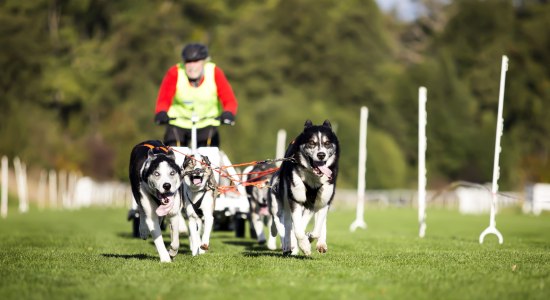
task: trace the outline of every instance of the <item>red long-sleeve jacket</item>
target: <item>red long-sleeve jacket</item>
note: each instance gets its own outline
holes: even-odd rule
[[[155,113],[162,111],[168,111],[172,103],[176,90],[176,86],[178,78],[178,69],[176,64],[167,71],[159,89],[155,111]],[[217,88],[218,97],[223,111],[228,111],[236,115],[238,106],[237,100],[231,87],[224,73],[217,65],[214,70],[215,81]],[[201,85],[204,78],[200,82]]]

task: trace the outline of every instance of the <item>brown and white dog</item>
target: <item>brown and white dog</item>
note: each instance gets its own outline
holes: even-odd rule
[[[204,254],[206,250],[209,250],[209,242],[214,220],[213,214],[215,202],[217,195],[217,185],[208,157],[197,154],[186,156],[182,167],[184,176],[183,179],[183,197],[184,205],[189,221],[189,229],[190,249],[193,256],[200,254]]]

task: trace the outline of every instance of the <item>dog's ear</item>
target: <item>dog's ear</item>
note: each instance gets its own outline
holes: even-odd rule
[[[323,126],[327,127],[331,129],[332,129],[330,121],[328,119],[324,121]]]
[[[312,121],[308,119],[308,121],[307,119],[304,125],[304,129],[306,129],[312,126],[313,126]]]
[[[154,158],[155,157],[154,154],[150,153],[153,151],[149,150],[147,159],[145,161],[142,168],[141,172],[141,176],[142,178],[146,178],[146,176],[145,174],[147,173],[150,166],[151,162]]]
[[[154,159],[156,155],[153,150],[153,148],[152,148],[148,150],[148,159],[150,160]]]
[[[211,164],[211,163],[208,157],[207,156],[203,156],[203,162],[208,166],[212,165]]]
[[[166,156],[170,159],[176,160],[176,157],[174,152],[171,148],[168,148],[167,152],[166,150]]]
[[[191,161],[192,161],[193,157],[192,155],[185,155],[185,157],[182,167],[182,169],[185,169]]]

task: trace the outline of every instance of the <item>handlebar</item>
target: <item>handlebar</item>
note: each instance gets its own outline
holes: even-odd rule
[[[192,121],[195,124],[200,121],[208,119],[212,119],[219,120],[219,117],[205,117],[199,118],[196,116],[192,116],[191,118],[185,117],[170,117],[169,120],[183,119]],[[233,126],[235,125],[235,122],[233,121],[228,123],[221,121],[221,124]]]

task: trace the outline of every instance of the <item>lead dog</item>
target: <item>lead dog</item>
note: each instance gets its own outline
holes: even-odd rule
[[[213,225],[214,220],[213,215],[215,198],[217,197],[217,184],[210,166],[210,162],[207,156],[194,155],[190,155],[185,158],[183,165],[184,181],[184,205],[189,221],[189,229],[190,249],[193,256],[205,253],[209,248],[209,240]]]
[[[129,168],[129,175],[133,196],[138,206],[140,223],[139,227],[140,237],[146,239],[151,235],[162,262],[171,262],[171,258],[176,256],[179,246],[179,216],[182,208],[181,195],[182,172],[180,167],[176,164],[174,152],[157,140],[150,140],[138,144],[132,149]],[[171,243],[168,251],[163,241],[160,223],[161,217],[166,217],[169,221],[171,232]]]
[[[287,149],[284,160],[279,171],[272,178],[271,200],[270,207],[273,215],[272,236],[279,232],[283,241],[283,255],[298,255],[298,246],[306,256],[311,255],[311,242],[318,239],[316,246],[317,252],[324,253],[328,250],[326,239],[326,220],[329,207],[334,197],[336,183],[338,172],[338,161],[340,153],[339,142],[327,119],[322,125],[313,125],[311,121],[306,120],[303,130]],[[312,233],[305,231],[310,220],[314,215],[314,225]]]

